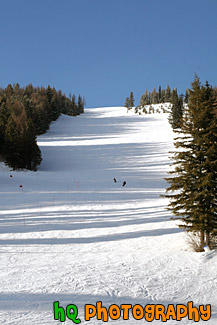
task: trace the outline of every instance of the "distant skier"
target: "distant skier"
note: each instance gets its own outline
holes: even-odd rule
[[[124,181],[122,185],[123,186],[127,185],[126,184],[126,181]]]
[[[113,180],[116,184],[117,181],[116,178],[113,178]]]

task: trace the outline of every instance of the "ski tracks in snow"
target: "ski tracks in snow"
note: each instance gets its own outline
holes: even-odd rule
[[[209,325],[214,325],[217,305],[216,255],[196,254],[187,250],[183,234],[165,209],[167,201],[159,196],[164,192],[166,183],[163,179],[169,169],[168,151],[172,149],[172,139],[173,135],[165,114],[142,116],[127,114],[124,108],[103,108],[99,109],[88,109],[83,116],[76,118],[63,116],[51,126],[50,130],[39,138],[43,156],[43,161],[38,173],[15,172],[12,183],[6,170],[1,173],[4,190],[1,194],[0,233],[0,252],[1,256],[0,273],[1,288],[0,299],[0,310],[1,322],[5,325],[42,325],[55,324],[52,312],[52,303],[58,299],[61,305],[77,304],[82,317],[82,311],[85,303],[95,304],[100,299],[105,305],[126,303],[133,304],[185,304],[189,301],[194,301],[195,305],[211,303],[213,307],[214,321],[209,321]],[[131,319],[128,324],[145,323]],[[19,184],[24,184],[23,193],[19,192]],[[192,322],[184,319],[180,323],[188,325]],[[89,324],[100,324],[94,318]],[[126,321],[118,320],[117,324],[126,324]],[[127,184],[123,189],[121,185],[124,180]],[[113,181],[115,176],[118,181],[115,185]],[[174,325],[174,320],[166,323]]]

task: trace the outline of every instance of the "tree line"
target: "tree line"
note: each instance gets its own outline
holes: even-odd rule
[[[5,89],[0,88],[0,154],[1,160],[14,170],[19,169],[27,169],[35,171],[42,161],[41,153],[36,141],[36,136],[45,133],[49,128],[51,122],[56,120],[61,114],[75,116],[83,113],[84,109],[85,99],[79,95],[77,101],[75,95],[70,95],[69,98],[59,90],[58,91],[53,87],[33,87],[31,84],[22,88],[17,84],[13,85],[9,84]]]
[[[143,106],[152,104],[156,104],[170,102],[174,99],[173,98],[174,94],[177,94],[177,88],[171,89],[169,85],[167,85],[166,89],[164,89],[160,86],[159,85],[158,92],[155,87],[153,88],[152,92],[148,92],[147,88],[146,90],[145,88],[145,92],[141,97],[140,102],[140,106]],[[186,95],[182,94],[179,96],[182,97],[183,101],[186,103],[188,102],[189,94],[189,89],[186,89],[185,94]]]
[[[145,90],[140,99],[140,104],[136,107],[143,107],[147,105],[164,103],[169,102],[173,102],[175,97],[178,95],[177,92],[177,88],[171,89],[169,85],[167,85],[166,89],[164,89],[160,86],[159,85],[158,92],[155,87],[153,88],[152,92],[151,92],[146,89]],[[130,96],[126,98],[124,105],[126,107],[129,109],[133,107],[134,107],[134,96],[132,91],[131,90],[130,95]],[[189,95],[189,89],[186,89],[185,94],[186,95],[182,94],[178,97],[182,98],[183,103],[188,103]]]
[[[174,130],[179,127],[181,122],[184,111],[184,103],[187,103],[189,99],[189,89],[186,89],[185,97],[184,94],[178,95],[177,88],[171,90],[169,86],[167,86],[166,90],[164,89],[161,90],[161,86],[160,85],[157,93],[155,87],[152,92],[148,93],[146,89],[140,100],[140,105],[135,107],[135,113],[142,110],[144,113],[148,113],[148,112],[145,106],[149,105],[149,113],[155,112],[151,104],[156,104],[168,102],[171,103],[171,109],[169,118],[169,122],[172,126]],[[130,96],[126,98],[124,106],[130,109],[134,106],[135,99],[132,91],[131,90]],[[159,109],[156,110],[159,111]]]

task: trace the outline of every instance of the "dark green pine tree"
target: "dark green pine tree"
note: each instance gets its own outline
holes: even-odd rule
[[[72,114],[74,116],[78,115],[79,113],[78,112],[78,108],[76,103],[76,99],[75,95],[73,95],[71,100]]]
[[[217,101],[217,87],[215,86],[214,85],[213,90],[214,96],[216,99]]]
[[[155,87],[154,87],[152,92],[151,93],[151,99],[150,100],[151,104],[157,104],[158,102],[158,94]]]
[[[26,125],[26,127],[23,134],[23,144],[21,152],[21,154],[23,158],[23,164],[25,169],[30,169],[28,170],[36,171],[42,160],[41,153],[41,152],[37,144],[36,139],[35,133],[34,126],[31,120],[29,119],[28,118]]]
[[[150,101],[147,89],[145,89],[145,93],[141,96],[140,102],[140,106],[142,106],[142,107],[149,104],[150,102]]]
[[[84,104],[81,96],[79,94],[78,99],[78,114],[80,114],[84,113]]]
[[[4,157],[6,164],[15,169],[23,169],[36,170],[38,165],[41,163],[41,153],[39,148],[36,142],[36,138],[33,124],[31,120],[27,118],[25,111],[21,104],[15,101],[14,105],[14,109],[15,113],[11,114],[6,127],[4,149],[3,148]]]
[[[171,90],[168,84],[167,86],[165,96],[165,102],[170,102],[171,98]]]
[[[185,93],[184,102],[187,103],[188,103],[189,97],[189,89],[186,89]]]
[[[134,97],[132,90],[130,93],[129,100],[129,106],[130,108],[134,107],[134,100],[135,102]]]
[[[129,97],[127,97],[125,101],[124,106],[125,107],[129,109],[130,105],[129,104]]]
[[[183,119],[182,129],[177,131],[180,135],[176,139],[175,146],[178,150],[174,154],[174,170],[169,173],[174,176],[166,179],[171,186],[166,191],[174,194],[166,195],[170,200],[168,208],[177,218],[183,220],[180,226],[193,233],[199,234],[200,238],[200,249],[203,250],[204,244],[211,245],[213,238],[216,238],[217,232],[217,129],[216,112],[217,106],[214,99],[212,89],[207,82],[205,87],[200,85],[199,78],[196,76],[190,91],[189,104]]]
[[[173,129],[175,129],[180,128],[182,124],[182,120],[184,111],[182,96],[178,97],[177,91],[176,88],[172,90],[171,96],[171,100],[172,106],[170,114],[168,119]]]
[[[6,102],[6,98],[0,98],[0,156],[2,153],[2,151],[4,147],[5,137],[5,132],[7,123],[10,116],[10,113],[8,109],[7,110]]]
[[[170,98],[170,102],[173,104],[178,98],[177,88],[174,88],[171,93]]]
[[[165,101],[166,93],[165,89],[162,89],[161,94],[161,103],[164,103]]]
[[[159,86],[158,93],[158,103],[161,103],[162,101],[162,95],[161,86]]]

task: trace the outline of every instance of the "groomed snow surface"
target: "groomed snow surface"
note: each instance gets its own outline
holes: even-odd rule
[[[103,322],[94,318],[88,322],[84,321],[84,305],[102,301],[103,306],[127,304],[165,304],[185,304],[192,300],[195,306],[212,304],[212,318],[207,322],[201,321],[197,324],[217,324],[217,256],[215,252],[205,253],[193,253],[187,246],[184,233],[171,218],[170,213],[166,210],[167,200],[161,197],[168,185],[164,179],[170,169],[169,151],[173,149],[173,134],[168,121],[168,114],[136,115],[122,107],[86,109],[84,115],[77,117],[62,116],[52,124],[50,130],[37,139],[42,152],[43,160],[38,172],[12,172],[1,163],[0,167],[1,199],[0,222],[0,324],[27,325],[48,325],[61,323],[53,318],[53,302],[58,300],[63,307],[69,304],[77,304],[80,323],[103,324]],[[109,320],[108,324],[141,324],[148,323],[144,320],[135,320],[131,316],[129,321],[121,319],[115,321]],[[166,324],[190,324],[195,323],[185,318],[181,322],[170,320]],[[154,320],[151,324],[161,324],[160,320]],[[72,320],[67,320],[64,324],[72,324]],[[126,187],[121,185],[126,180]],[[115,176],[117,183],[112,182]]]

